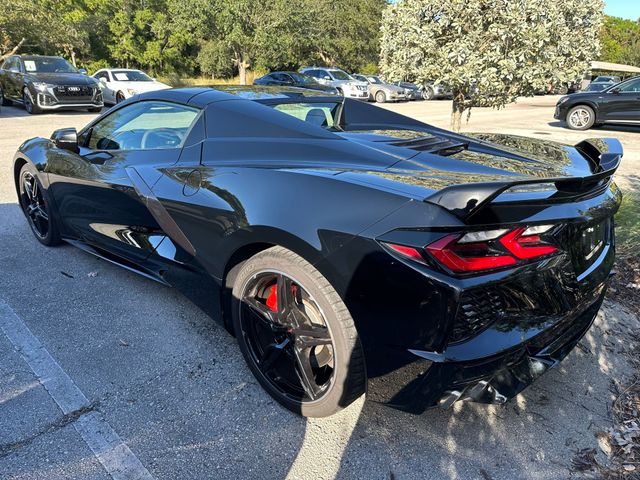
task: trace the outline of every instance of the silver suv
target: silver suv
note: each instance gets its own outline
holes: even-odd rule
[[[336,68],[316,67],[308,67],[300,70],[300,72],[313,77],[322,84],[331,86],[335,88],[345,97],[355,98],[361,100],[368,100],[369,96],[368,89],[368,83],[356,80],[347,73],[342,70]]]

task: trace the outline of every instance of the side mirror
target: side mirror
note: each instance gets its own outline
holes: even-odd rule
[[[79,68],[81,69],[78,69],[78,71],[80,74],[87,75],[87,70],[83,68]]]
[[[77,132],[75,128],[62,128],[64,129],[59,129],[53,132],[51,136],[51,139],[57,148],[67,150],[75,153],[79,153],[79,148],[78,141]]]
[[[610,93],[611,93],[615,95],[619,95],[621,91],[620,88],[616,87],[617,88],[613,88]]]

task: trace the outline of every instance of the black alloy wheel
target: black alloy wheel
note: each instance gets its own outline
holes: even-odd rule
[[[362,352],[352,320],[339,297],[320,273],[302,258],[281,247],[274,247],[258,254],[243,265],[236,277],[233,290],[233,315],[234,329],[242,352],[252,372],[265,389],[280,403],[294,412],[307,416],[320,417],[333,414],[348,405],[366,390],[366,377]]]
[[[19,201],[26,218],[36,238],[43,244],[51,246],[60,243],[60,239],[57,227],[50,211],[48,202],[42,187],[35,174],[30,171],[29,167],[25,165],[20,172],[19,191]]]

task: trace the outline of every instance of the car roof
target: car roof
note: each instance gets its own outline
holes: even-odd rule
[[[136,96],[141,100],[157,100],[172,101],[201,107],[221,101],[237,99],[252,100],[267,103],[271,101],[303,101],[307,103],[316,103],[341,101],[342,97],[312,90],[294,87],[266,86],[220,85],[216,86],[192,87],[161,90],[143,93]]]
[[[49,59],[57,59],[64,58],[60,56],[48,55],[44,55],[24,54],[19,54],[15,56],[17,56],[23,59],[36,59],[40,58]]]

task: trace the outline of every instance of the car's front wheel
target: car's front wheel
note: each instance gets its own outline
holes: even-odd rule
[[[61,240],[58,228],[47,193],[43,188],[37,177],[35,170],[26,163],[20,171],[19,175],[18,190],[19,203],[28,222],[30,227],[38,241],[47,246],[53,246],[61,243]]]
[[[422,98],[425,100],[431,100],[435,97],[435,93],[432,87],[427,86],[423,89],[422,94]]]
[[[579,105],[571,108],[567,113],[566,122],[570,129],[579,130],[586,130],[592,127],[595,122],[595,112],[591,107],[584,105]]]
[[[234,330],[242,353],[254,376],[273,398],[287,408],[304,416],[323,417],[331,415],[350,404],[366,391],[366,376],[363,353],[353,321],[343,301],[322,274],[301,257],[283,247],[274,247],[257,254],[240,266],[234,280],[232,294],[232,317]]]
[[[24,87],[23,92],[23,103],[26,111],[30,114],[38,114],[42,112],[41,108],[37,105],[27,87]]]
[[[378,103],[385,103],[386,101],[386,94],[382,91],[378,91],[375,96],[375,101]]]

